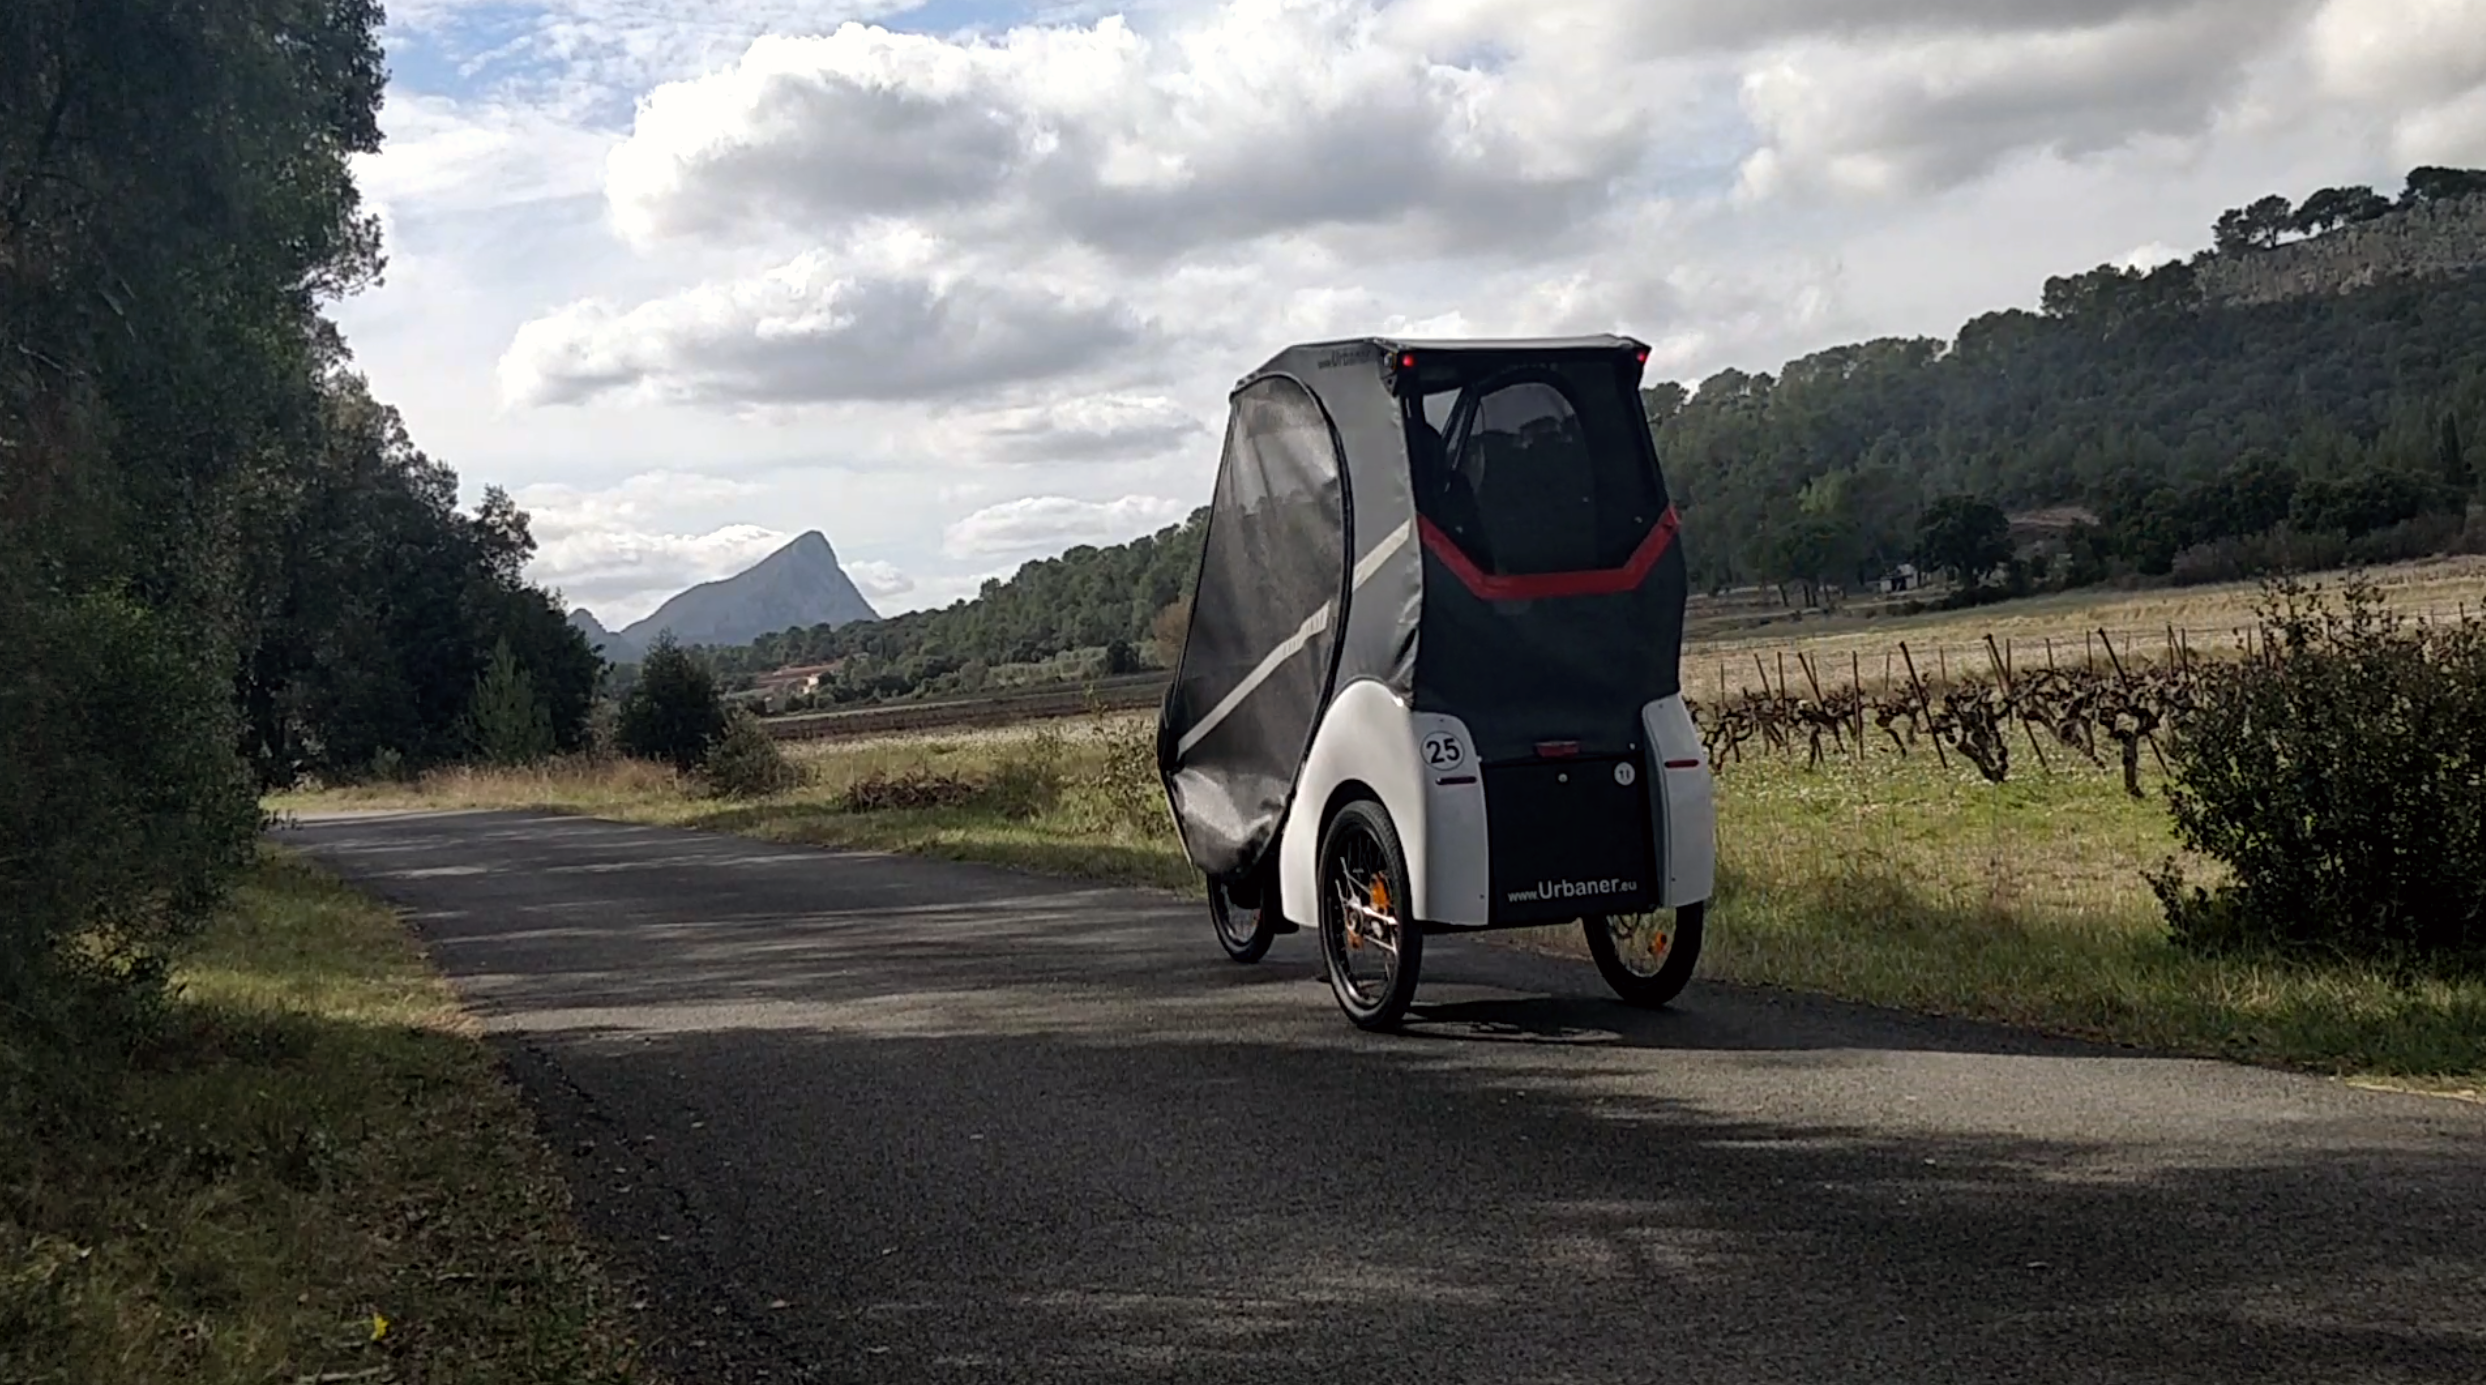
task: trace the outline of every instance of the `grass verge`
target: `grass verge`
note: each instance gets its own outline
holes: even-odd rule
[[[637,1364],[618,1303],[575,1232],[562,1184],[519,1099],[393,914],[295,859],[271,852],[180,963],[176,999],[136,1045],[99,1038],[66,1053],[0,1034],[0,1380],[15,1382],[186,1382],[638,1382],[654,1378]]]
[[[2198,1055],[2272,1064],[2437,1091],[2472,1092],[2486,1084],[2486,982],[2397,977],[2366,968],[2197,957],[2172,947],[2142,872],[2177,852],[2162,805],[2129,799],[2116,774],[2080,766],[1988,785],[1965,766],[1883,750],[1809,770],[1793,760],[1758,758],[1727,768],[1720,777],[1721,882],[1701,971],[1703,976]],[[1095,879],[1198,890],[1155,796],[1144,715],[1101,719],[1085,728],[900,738],[801,748],[806,787],[756,804],[720,805],[645,767],[572,765],[519,774],[451,773],[415,785],[293,797],[276,807],[449,806],[557,809],[798,842],[998,862]],[[939,807],[878,808],[870,786],[895,780],[956,786],[958,800]],[[1576,927],[1498,935],[1518,944],[1585,956]]]

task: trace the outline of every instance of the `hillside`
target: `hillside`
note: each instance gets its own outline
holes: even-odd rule
[[[2280,548],[2323,556],[2390,558],[2459,541],[2486,430],[2486,174],[2421,169],[2398,204],[2368,190],[2330,189],[2298,204],[2276,196],[2218,219],[2219,248],[2148,273],[2106,267],[2048,282],[2039,311],[1997,311],[1966,324],[1954,340],[1888,339],[1830,349],[1787,364],[1777,376],[1722,370],[1697,387],[1662,382],[1647,390],[1648,413],[1686,521],[1687,551],[1703,586],[1866,578],[1918,552],[1918,520],[1937,499],[1969,496],[2013,511],[2079,505],[2102,520],[2073,536],[2061,565],[2036,580],[2080,585],[2126,571],[2160,576],[2202,564],[2247,570]]]
[[[1966,324],[1955,339],[1886,339],[1815,352],[1770,375],[1723,370],[1698,384],[1652,383],[1644,402],[1686,525],[1686,550],[1702,587],[1867,582],[1896,563],[1927,558],[1927,517],[1988,505],[2023,517],[2010,534],[2042,533],[2051,560],[2018,574],[2020,589],[2079,587],[2122,575],[2217,579],[2268,568],[2394,558],[2486,543],[2486,528],[2465,518],[2486,467],[2486,173],[2421,168],[2397,202],[2369,189],[2329,188],[2297,201],[2275,196],[2216,218],[2214,249],[2147,273],[2108,267],[2048,281],[2038,311],[2000,310]],[[789,664],[838,664],[821,694],[829,702],[983,690],[1012,668],[1022,675],[1129,665],[1150,652],[1152,629],[1192,581],[1203,515],[1127,546],[1072,549],[950,608],[842,630],[808,630],[715,654],[723,673],[746,675]]]
[[[843,570],[827,538],[818,531],[808,531],[740,574],[695,586],[671,598],[650,615],[624,628],[613,640],[620,653],[633,658],[666,631],[683,645],[744,646],[763,636],[794,629],[831,628],[879,621],[879,617]],[[580,626],[594,643],[595,630]]]
[[[903,696],[920,692],[971,693],[1005,682],[1074,674],[1092,664],[1096,671],[1136,668],[1157,644],[1156,624],[1194,581],[1207,512],[1202,509],[1184,523],[1118,546],[1073,548],[1059,557],[1026,563],[1009,581],[988,581],[977,598],[936,610],[909,612],[873,624],[778,633],[747,648],[711,651],[720,672],[730,677],[793,665],[837,664],[822,684],[822,697],[834,703]],[[1067,666],[1082,650],[1094,655],[1077,668]]]
[[[571,611],[567,618],[568,625],[586,639],[589,646],[605,659],[614,663],[632,663],[643,657],[644,650],[621,635],[608,630],[591,611],[582,607]]]

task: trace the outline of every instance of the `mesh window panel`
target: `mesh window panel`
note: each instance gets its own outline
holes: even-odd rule
[[[1174,704],[1177,766],[1169,787],[1194,864],[1213,876],[1247,870],[1274,838],[1319,714],[1333,660],[1347,545],[1337,452],[1327,421],[1310,392],[1292,380],[1273,377],[1250,386],[1234,402]]]
[[[1514,576],[1610,569],[1624,565],[1666,508],[1663,486],[1633,430],[1647,425],[1609,362],[1570,362],[1519,367],[1425,402],[1425,419],[1440,429],[1440,454],[1418,479],[1419,506],[1485,574]]]

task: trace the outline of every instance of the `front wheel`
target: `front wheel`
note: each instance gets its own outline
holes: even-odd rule
[[[1704,935],[1705,903],[1693,903],[1676,909],[1621,916],[1591,916],[1582,920],[1589,950],[1606,983],[1624,1003],[1643,1008],[1661,1008],[1676,999],[1692,979]]]
[[[1271,885],[1263,885],[1257,906],[1246,907],[1235,900],[1228,886],[1219,880],[1209,879],[1207,889],[1212,923],[1221,946],[1233,961],[1245,964],[1256,963],[1267,954],[1278,931],[1276,891]]]
[[[1411,894],[1403,850],[1385,808],[1367,798],[1345,804],[1325,832],[1320,850],[1319,899],[1320,936],[1328,977],[1338,1003],[1353,1023],[1370,1031],[1397,1026],[1412,1003],[1420,969],[1423,933],[1411,916]]]

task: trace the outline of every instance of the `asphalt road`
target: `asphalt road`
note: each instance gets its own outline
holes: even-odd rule
[[[1310,937],[1288,937],[1256,968],[1225,961],[1201,912],[1176,900],[913,859],[849,856],[562,817],[469,814],[311,819],[288,837],[401,906],[500,1042],[564,1156],[588,1227],[639,1290],[660,1361],[681,1381],[1785,1382],[2486,1381],[2486,1109],[2208,1063],[2128,1054],[1697,984],[1677,1011],[1646,1016],[1611,1003],[1590,967],[1463,939],[1431,947],[1415,1025],[1402,1037],[1353,1031],[1322,989]]]

